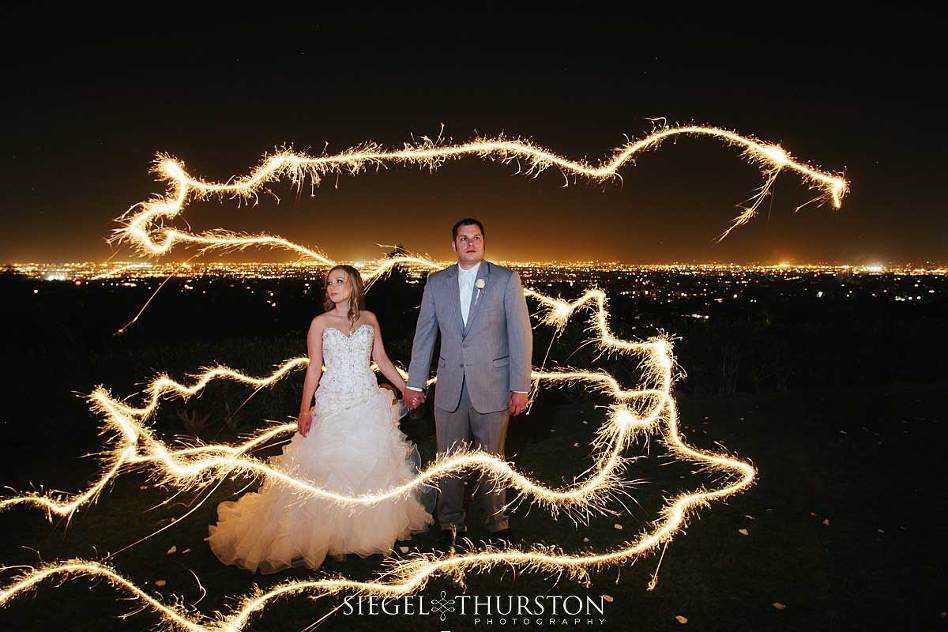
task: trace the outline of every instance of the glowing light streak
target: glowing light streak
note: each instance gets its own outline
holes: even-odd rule
[[[810,186],[819,189],[838,209],[849,185],[842,177],[813,168],[796,160],[784,149],[722,128],[692,125],[662,128],[640,140],[630,142],[614,150],[611,159],[604,159],[597,165],[566,158],[527,141],[502,137],[474,139],[467,143],[442,145],[429,140],[404,146],[402,150],[387,150],[370,143],[333,155],[311,156],[286,150],[264,157],[262,163],[248,175],[224,183],[208,182],[189,175],[181,161],[160,153],[152,170],[169,185],[169,195],[133,205],[119,220],[123,224],[109,241],[127,241],[148,256],[165,254],[178,242],[195,244],[203,249],[242,249],[250,246],[281,247],[327,265],[333,264],[324,254],[280,237],[271,235],[244,235],[222,230],[193,233],[166,227],[163,222],[180,214],[189,200],[218,196],[231,196],[244,200],[256,199],[269,183],[286,176],[298,188],[309,180],[313,192],[326,174],[350,173],[354,175],[370,167],[388,163],[413,164],[435,170],[446,160],[472,155],[505,163],[522,160],[526,162],[525,174],[534,176],[551,167],[557,167],[565,174],[597,180],[618,177],[618,171],[637,154],[675,136],[708,136],[743,149],[746,160],[762,166],[767,181],[719,239],[723,239],[732,230],[750,220],[769,191],[777,174],[785,168],[794,171]]]

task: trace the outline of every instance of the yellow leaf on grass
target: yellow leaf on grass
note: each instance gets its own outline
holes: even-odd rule
[[[177,550],[177,549],[175,545],[172,545],[168,551],[165,553],[169,555],[172,554],[174,554]]]
[[[749,535],[749,531],[745,528],[742,528],[737,531],[742,535],[747,536]]]
[[[604,594],[603,597],[606,602],[612,603],[614,600],[612,596],[607,594]]]
[[[614,528],[618,530],[622,530],[623,528],[622,524],[616,523],[614,524]]]
[[[675,619],[678,623],[683,624],[687,624],[688,620],[687,618],[681,615],[676,615]]]
[[[154,580],[154,585],[160,588],[160,587],[164,587],[166,585],[166,581],[164,580]]]
[[[772,605],[775,609],[780,610],[784,610],[786,607],[786,605],[780,602],[774,602]]]

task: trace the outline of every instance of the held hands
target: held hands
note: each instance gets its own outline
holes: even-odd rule
[[[512,416],[521,414],[526,408],[529,402],[527,393],[510,392],[509,411]],[[409,408],[413,410],[425,403],[426,399],[425,393],[406,388],[403,392],[403,396]]]
[[[528,393],[523,393],[511,391],[509,403],[509,412],[511,416],[515,416],[521,414],[526,408],[528,404]]]
[[[300,413],[297,421],[298,431],[301,436],[306,437],[312,425],[312,416],[309,410],[307,410]]]
[[[426,397],[424,391],[415,391],[406,387],[403,392],[403,397],[410,409],[414,410],[416,409],[425,403]]]

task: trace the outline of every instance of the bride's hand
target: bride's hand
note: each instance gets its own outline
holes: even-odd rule
[[[306,437],[310,429],[312,422],[312,414],[308,411],[304,411],[299,414],[297,422],[298,431],[301,436]]]

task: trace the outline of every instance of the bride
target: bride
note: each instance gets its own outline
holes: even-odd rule
[[[398,428],[399,408],[390,389],[380,388],[370,365],[370,356],[384,375],[404,394],[406,384],[385,353],[377,317],[364,308],[364,290],[359,272],[351,266],[337,265],[327,273],[325,312],[312,320],[307,337],[309,364],[304,382],[297,432],[281,454],[269,460],[273,468],[325,490],[350,496],[381,492],[413,479],[415,472],[409,456],[413,446]],[[424,532],[433,520],[414,492],[370,505],[343,505],[322,497],[308,495],[268,479],[258,491],[218,505],[218,524],[210,526],[208,541],[214,554],[225,564],[234,564],[250,570],[269,574],[293,566],[320,567],[327,554],[341,560],[348,552],[364,557],[377,553],[389,554],[396,540],[410,539],[412,533]],[[315,393],[315,412],[309,409]]]

